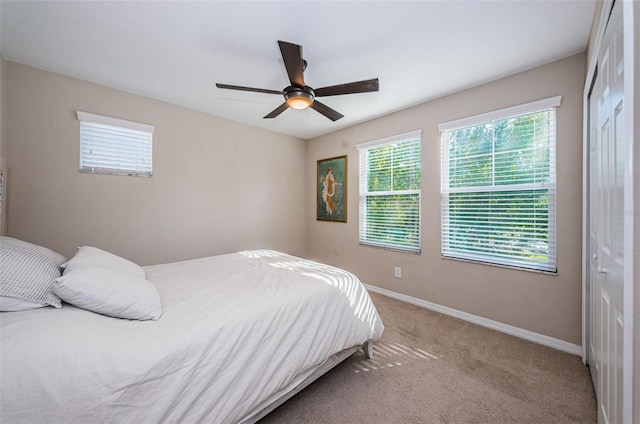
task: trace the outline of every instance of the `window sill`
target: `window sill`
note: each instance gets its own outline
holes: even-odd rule
[[[416,249],[405,248],[387,245],[381,244],[371,243],[359,241],[360,246],[369,247],[379,249],[392,251],[402,253],[406,253],[410,254],[421,255],[421,249],[415,250]]]
[[[516,270],[523,271],[538,273],[553,276],[557,276],[558,274],[557,268],[555,271],[551,271],[535,269],[501,264],[490,262],[461,258],[441,255],[442,260],[443,259],[464,262],[476,264]]]

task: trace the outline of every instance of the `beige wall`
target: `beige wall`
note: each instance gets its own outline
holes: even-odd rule
[[[366,283],[577,344],[581,345],[581,234],[582,170],[582,92],[584,84],[586,54],[583,53],[481,86],[470,89],[312,140],[308,143],[307,170],[308,254],[310,258],[343,267],[355,273]],[[557,111],[557,197],[558,275],[550,275],[444,259],[440,258],[440,216],[439,207],[440,135],[436,127],[439,123],[562,94],[562,104]],[[422,251],[420,255],[400,253],[358,245],[358,159],[355,144],[417,129],[423,130]],[[315,221],[315,172],[317,159],[349,155],[348,223]],[[402,279],[393,278],[394,266],[402,266]]]
[[[298,255],[306,254],[306,235],[304,206],[306,166],[306,145],[303,141],[124,92],[14,63],[8,61],[5,70],[7,103],[3,110],[7,122],[6,149],[10,175],[8,197],[8,235],[47,246],[69,257],[79,245],[92,245],[109,250],[143,264],[159,263],[253,248],[272,248]],[[106,115],[155,125],[153,179],[79,173],[79,122],[76,117],[77,110]]]
[[[5,95],[6,89],[5,76],[6,72],[5,70],[6,62],[3,56],[0,54],[0,157],[3,158],[5,157],[5,144],[4,142],[6,129],[4,116],[5,102]]]
[[[5,79],[6,71],[5,73],[6,62],[3,56],[0,54],[0,169],[5,170],[7,163],[5,157],[6,154],[5,149],[6,131],[5,112],[6,84]],[[0,235],[5,235],[7,231],[7,224],[6,201],[3,201],[0,205]],[[7,175],[5,175],[5,185],[6,181]]]

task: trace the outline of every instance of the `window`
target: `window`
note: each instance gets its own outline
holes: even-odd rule
[[[80,172],[124,175],[148,177],[152,177],[152,135],[154,126],[78,111],[77,115],[80,122]]]
[[[361,244],[413,252],[420,252],[421,247],[420,226],[421,182],[421,130],[409,133],[356,145],[359,152],[360,200],[360,218],[359,239]]]
[[[556,108],[562,100],[560,96],[439,125],[442,132],[441,195],[441,250],[443,257],[455,258],[543,271],[556,272],[555,178]]]

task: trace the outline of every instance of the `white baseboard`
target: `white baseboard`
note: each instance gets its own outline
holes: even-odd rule
[[[420,299],[367,284],[364,284],[366,288],[373,292],[411,304],[460,319],[475,324],[508,334],[514,336],[572,354],[580,356],[582,352],[581,346],[567,342],[563,340],[530,331],[489,319]]]

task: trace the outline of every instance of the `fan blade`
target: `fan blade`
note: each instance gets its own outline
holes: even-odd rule
[[[316,100],[314,100],[310,107],[325,116],[333,121],[336,121],[344,116],[338,112],[324,104]]]
[[[291,84],[301,88],[305,86],[303,74],[302,46],[282,41],[278,41],[281,52],[288,75]]]
[[[289,107],[286,102],[279,106],[271,112],[262,118],[264,119],[268,119],[277,117],[279,115]]]
[[[240,86],[216,83],[216,87],[222,89],[227,89],[245,91],[264,93],[271,94],[276,94],[283,95],[283,92],[281,91],[265,89],[256,88]]]
[[[378,78],[373,79],[337,85],[319,88],[314,90],[315,92],[315,97],[320,97],[368,92],[372,92],[379,91],[379,83]]]

